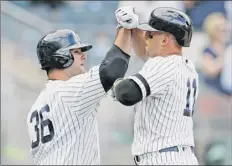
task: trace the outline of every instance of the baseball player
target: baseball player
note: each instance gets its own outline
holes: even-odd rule
[[[96,108],[99,102],[106,94],[112,86],[116,79],[123,77],[128,67],[131,37],[131,30],[122,28],[118,30],[113,46],[107,53],[104,59],[100,65],[92,67],[88,72],[84,73],[84,69],[85,57],[84,53],[92,48],[92,45],[81,43],[77,34],[70,30],[66,29],[58,30],[47,34],[40,40],[37,46],[37,55],[43,70],[47,70],[48,80],[44,88],[36,100],[28,114],[27,122],[31,144],[31,154],[36,165],[100,165],[100,160],[98,134],[96,115],[97,111]]]
[[[119,22],[128,22],[120,26],[124,28],[132,29],[132,37],[134,49],[137,54],[145,59],[148,59],[140,71],[136,74],[127,78],[117,80],[112,88],[115,98],[124,105],[128,106],[135,105],[134,135],[134,139],[132,147],[132,153],[135,157],[135,164],[140,165],[196,165],[198,162],[194,153],[193,119],[194,107],[198,93],[198,75],[192,62],[187,57],[182,54],[182,47],[189,47],[191,42],[192,34],[192,23],[189,17],[184,13],[173,8],[163,7],[153,10],[147,23],[143,23],[138,25],[134,24],[138,17],[129,10],[127,10],[132,7],[123,7],[116,10],[116,17]]]

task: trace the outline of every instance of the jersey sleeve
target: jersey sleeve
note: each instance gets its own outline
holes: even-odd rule
[[[87,73],[75,76],[65,83],[64,83],[62,87],[63,95],[62,93],[63,100],[69,104],[71,110],[72,108],[74,112],[76,112],[83,113],[95,107],[106,94],[105,90],[104,89],[100,80],[99,71],[99,66],[94,66],[96,67],[91,68]]]
[[[145,63],[143,67],[138,73],[134,75],[129,77],[129,79],[131,79],[136,82],[139,86],[141,90],[143,98],[143,99],[148,96],[151,95],[155,96],[156,95],[163,92],[162,91],[168,86],[172,83],[175,76],[175,69],[176,65],[175,61],[172,60],[171,57],[156,57],[152,59],[150,59]]]

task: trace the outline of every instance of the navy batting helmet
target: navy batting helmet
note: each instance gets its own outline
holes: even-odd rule
[[[193,31],[191,19],[184,13],[174,8],[166,7],[161,7],[157,8],[152,11],[148,22],[140,24],[137,28],[142,30],[149,31],[162,31],[167,32],[173,35],[176,39],[179,45],[183,47],[189,47],[192,37],[192,31]]]
[[[37,48],[37,55],[40,63],[43,70],[56,68],[57,69],[63,69],[68,67],[71,66],[74,60],[73,56],[70,52],[70,49],[79,48],[83,52],[90,50],[92,47],[92,45],[86,44],[81,43],[80,39],[76,33],[71,30],[67,29],[60,29],[62,30],[57,30],[49,33],[42,38],[38,43]]]

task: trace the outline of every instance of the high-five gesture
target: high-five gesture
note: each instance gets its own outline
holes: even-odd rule
[[[135,10],[133,6],[132,8],[131,6],[129,7],[123,7],[119,8],[115,11],[115,15],[118,22],[118,27],[122,27],[128,29],[132,29],[137,27],[139,22],[138,20],[138,16],[135,14]]]

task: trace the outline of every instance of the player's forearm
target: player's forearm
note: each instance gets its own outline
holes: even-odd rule
[[[115,39],[114,44],[117,46],[123,51],[127,54],[129,55],[131,51],[131,30],[123,28],[120,28],[117,32],[116,38]]]
[[[112,47],[107,53],[106,57],[105,58],[101,64],[99,69],[100,75],[100,79],[104,89],[106,92],[112,87],[114,82],[119,78],[123,78],[128,68],[128,66],[130,55],[129,55],[131,48],[131,30],[130,30],[122,28],[118,29],[116,37],[114,43]]]
[[[145,47],[146,45],[144,35],[144,31],[140,30],[136,28],[134,29],[132,29],[132,43],[133,49],[136,55],[145,61],[147,60],[146,52]]]

